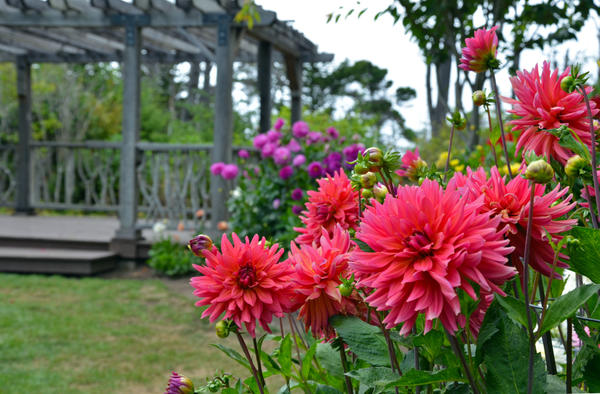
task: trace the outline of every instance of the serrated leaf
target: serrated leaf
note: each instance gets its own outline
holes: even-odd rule
[[[333,349],[329,343],[318,343],[317,346],[316,357],[319,363],[324,370],[330,375],[338,377],[342,377],[344,373],[341,365],[339,352]]]
[[[424,354],[430,362],[434,361],[437,356],[443,351],[442,347],[444,342],[444,334],[436,330],[432,330],[427,333],[428,334],[416,336],[413,341],[414,346],[418,346],[422,348]]]
[[[305,354],[302,360],[301,375],[305,378],[303,379],[307,379],[311,368],[312,362],[313,359],[316,352],[317,342],[314,342]]]
[[[390,360],[388,352],[388,348],[380,329],[365,322],[356,317],[336,315],[330,318],[329,322],[335,329],[349,347],[352,352],[356,354],[359,358],[366,361],[375,366],[390,366]]]
[[[527,315],[525,307],[525,303],[520,300],[510,296],[503,297],[497,294],[496,293],[495,298],[500,305],[505,311],[512,320],[520,324],[524,327],[528,327],[527,319]],[[530,310],[531,320],[535,328],[535,323],[538,319],[535,319],[535,312]]]
[[[292,347],[292,343],[290,334],[288,333],[281,342],[279,350],[278,359],[282,372],[286,377],[290,377],[291,375],[292,359],[291,361]]]
[[[577,227],[572,227],[570,234],[580,242],[568,244],[569,264],[571,270],[587,277],[595,283],[600,283],[600,248],[597,246],[600,245],[600,230],[591,228]]]
[[[577,310],[593,295],[600,289],[600,285],[586,285],[575,289],[568,293],[561,296],[552,303],[548,308],[538,334],[540,336],[549,330],[553,328],[569,317],[576,313]]]
[[[241,356],[237,351],[226,346],[219,344],[212,344],[212,347],[213,346],[220,350],[232,359],[245,367],[249,370],[251,371],[250,365],[249,364],[245,357]]]
[[[477,351],[481,352],[487,371],[485,376],[486,388],[489,394],[520,393],[527,393],[529,355],[529,339],[524,329],[512,321],[495,300],[487,311],[493,313],[489,320],[484,320],[484,325],[494,325],[497,330],[481,345],[478,345]],[[544,364],[539,354],[536,353],[534,359],[533,393],[543,393],[546,385],[546,376]]]
[[[388,384],[386,387],[390,388],[394,386],[416,386],[441,383],[450,381],[465,382],[465,380],[461,375],[459,370],[454,368],[448,368],[442,370],[431,372],[433,371],[427,371],[412,369],[403,374],[403,376]]]

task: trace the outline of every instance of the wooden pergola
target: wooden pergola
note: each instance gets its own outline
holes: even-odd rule
[[[120,227],[114,238],[115,250],[125,257],[135,257],[135,245],[140,236],[136,225],[138,192],[135,179],[140,123],[140,62],[172,63],[210,61],[217,65],[217,77],[215,99],[214,143],[212,150],[212,161],[232,162],[233,115],[232,104],[233,63],[236,59],[248,62],[256,61],[258,69],[258,84],[260,95],[260,131],[270,128],[271,104],[271,65],[274,59],[285,63],[291,92],[291,121],[300,120],[301,114],[302,63],[307,62],[330,61],[333,55],[319,53],[315,44],[283,21],[278,20],[275,13],[259,8],[260,19],[251,30],[246,25],[234,22],[234,15],[239,11],[242,1],[218,0],[134,0],[130,2],[114,0],[0,0],[0,62],[15,62],[17,73],[19,116],[19,136],[17,148],[17,170],[16,213],[31,214],[30,191],[31,95],[31,64],[48,62],[71,63],[121,62],[123,79],[123,111],[119,190],[119,211]],[[211,215],[213,224],[226,217],[225,197],[227,186],[221,177],[211,178]]]

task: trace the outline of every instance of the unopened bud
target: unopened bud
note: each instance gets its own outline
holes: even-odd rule
[[[195,255],[202,258],[202,252],[205,250],[211,250],[213,247],[213,242],[211,238],[207,235],[203,234],[199,234],[189,241],[188,246],[189,250]]]
[[[383,164],[383,154],[380,148],[374,147],[370,147],[364,151],[363,155],[368,161],[370,165],[370,171],[377,171]]]
[[[535,160],[528,165],[525,174],[525,178],[532,180],[536,183],[540,184],[544,184],[548,183],[552,179],[554,175],[554,171],[549,163],[544,160]]]
[[[482,90],[478,90],[474,92],[473,92],[472,96],[473,104],[476,106],[481,106],[485,104],[486,100],[486,94]]]
[[[229,325],[224,321],[222,320],[218,322],[217,323],[215,327],[216,335],[220,338],[224,338],[228,337],[230,331],[229,329]]]
[[[194,394],[194,386],[192,381],[188,378],[183,375],[180,375],[175,372],[172,372],[165,394]]]
[[[366,199],[369,199],[373,197],[373,190],[371,189],[362,189],[361,192],[362,197]]]
[[[388,194],[388,190],[386,186],[379,183],[373,187],[373,193],[375,197],[379,202],[383,202],[384,201],[387,194]]]
[[[574,88],[574,79],[571,75],[567,75],[569,76],[566,76],[561,80],[560,85],[561,89],[566,92],[572,92]]]
[[[355,173],[361,175],[366,173],[370,170],[369,169],[364,163],[360,162],[355,165],[353,170],[354,172]]]
[[[582,171],[587,167],[589,163],[585,159],[578,155],[574,155],[568,159],[565,165],[565,172],[568,176],[572,177],[576,177],[580,175]]]
[[[368,172],[360,176],[361,182],[361,184],[363,188],[372,188],[377,182],[377,177],[375,173],[371,172]]]

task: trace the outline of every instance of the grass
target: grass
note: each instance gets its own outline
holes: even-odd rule
[[[215,336],[213,326],[200,319],[200,312],[192,299],[172,292],[159,280],[143,280],[51,277],[47,276],[0,274],[0,393],[163,393],[171,371],[175,370],[188,376],[197,384],[220,370],[248,376],[239,366],[208,344],[221,343],[237,349],[237,344],[231,336],[223,342]]]

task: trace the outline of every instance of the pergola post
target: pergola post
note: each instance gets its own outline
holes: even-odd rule
[[[16,60],[17,82],[18,108],[18,121],[19,125],[16,163],[17,176],[16,195],[16,203],[15,214],[22,215],[32,215],[34,212],[31,206],[30,193],[31,179],[30,156],[30,146],[32,114],[31,64],[26,57],[20,56]]]
[[[216,55],[217,79],[215,93],[215,110],[212,158],[212,163],[219,162],[232,163],[233,116],[232,88],[233,84],[233,66],[234,52],[239,41],[239,31],[231,27],[231,16],[224,14],[218,18],[218,28]],[[211,203],[211,219],[214,230],[218,221],[227,220],[226,202],[229,196],[228,183],[220,176],[211,175],[210,189]]]
[[[291,120],[292,124],[297,121],[301,120],[302,116],[302,63],[300,59],[292,56],[286,56],[285,58],[287,75],[289,81],[291,100]]]
[[[137,220],[138,190],[136,181],[137,153],[136,144],[139,138],[140,120],[140,67],[141,45],[141,27],[128,23],[125,27],[125,48],[123,52],[123,63],[122,67],[123,83],[122,141],[120,159],[119,204],[119,213],[120,227],[117,231],[112,243],[114,250],[124,257],[129,258],[137,258],[137,242],[140,237],[140,231],[136,228]]]
[[[270,129],[271,125],[271,110],[272,106],[271,97],[271,81],[272,59],[272,43],[265,41],[260,41],[258,48],[258,59],[257,63],[258,79],[258,86],[260,101],[260,116],[259,131],[262,133]]]

